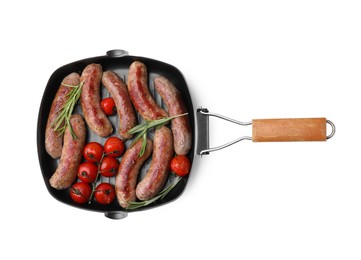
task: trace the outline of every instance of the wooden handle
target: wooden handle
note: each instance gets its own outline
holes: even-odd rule
[[[296,119],[254,119],[252,122],[252,138],[253,142],[271,142],[294,141],[326,141],[326,118],[298,118]]]

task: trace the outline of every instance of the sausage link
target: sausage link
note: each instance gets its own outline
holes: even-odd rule
[[[77,138],[73,138],[69,127],[65,130],[64,139],[64,145],[58,166],[55,172],[50,179],[50,185],[54,188],[60,190],[68,188],[75,180],[77,176],[77,171],[82,159],[82,152],[84,148],[86,139],[86,128],[85,123],[81,115],[77,114],[73,114],[70,119],[70,123]]]
[[[136,195],[138,199],[143,200],[148,200],[152,198],[159,193],[162,188],[167,180],[170,169],[170,163],[174,154],[172,132],[168,127],[164,126],[155,131],[153,142],[154,142],[153,152],[152,159],[149,169],[145,176],[138,184],[136,188]]]
[[[55,124],[54,126],[55,121],[58,116],[60,111],[69,98],[69,94],[72,89],[63,84],[70,85],[74,86],[79,85],[80,80],[80,75],[77,73],[71,73],[64,78],[61,85],[60,85],[55,97],[52,103],[51,107],[46,126],[45,135],[45,148],[47,152],[52,158],[56,159],[60,157],[62,152],[63,144],[63,138],[64,134],[60,134],[58,131],[54,131]],[[59,128],[63,127],[63,123]]]
[[[175,87],[173,83],[163,76],[159,76],[154,79],[155,88],[163,100],[168,109],[169,116],[174,116],[182,114],[187,112],[187,110],[181,95],[177,88]],[[171,123],[171,128],[173,133],[174,145],[174,149],[177,155],[186,155],[190,151],[192,143],[192,132],[188,115],[174,118]]]
[[[157,104],[151,95],[148,88],[147,81],[148,78],[146,65],[138,61],[134,61],[130,66],[128,73],[128,89],[130,96],[132,102],[135,108],[143,118],[147,121],[162,118],[168,117],[168,113],[159,106]]]
[[[127,88],[125,84],[121,78],[115,73],[111,71],[104,71],[102,78],[102,83],[109,93],[114,100],[117,109],[117,113],[119,118],[119,134],[121,138],[125,139],[129,139],[133,136],[127,132],[137,124],[137,120],[133,106],[131,102]]]
[[[86,66],[82,72],[80,80],[83,84],[81,96],[81,105],[84,117],[86,122],[91,130],[96,134],[102,137],[108,136],[112,133],[113,129],[111,124],[104,112],[101,108],[100,101],[100,83],[102,75],[102,69],[101,65],[97,64],[90,64]]]
[[[130,202],[136,201],[136,195],[135,191],[137,180],[139,173],[141,167],[146,160],[150,155],[152,151],[153,147],[152,141],[148,139],[147,142],[146,149],[143,155],[139,158],[139,153],[141,149],[142,145],[142,139],[139,139],[134,145],[127,150],[123,156],[121,161],[119,167],[116,177],[115,184],[116,195],[119,203],[123,208],[127,208]]]

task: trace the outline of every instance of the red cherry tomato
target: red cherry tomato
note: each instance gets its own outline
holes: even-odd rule
[[[82,181],[87,183],[91,183],[95,181],[96,177],[97,177],[98,167],[95,163],[91,162],[85,162],[81,164],[78,169],[78,178]]]
[[[94,196],[97,202],[98,202],[101,204],[109,204],[114,200],[115,196],[115,190],[113,186],[111,184],[107,183],[100,183],[95,189]]]
[[[101,105],[102,109],[106,115],[111,116],[116,114],[117,110],[113,98],[109,97],[108,98],[104,98],[101,102]]]
[[[170,165],[171,171],[175,173],[177,175],[182,177],[187,175],[190,171],[191,165],[190,161],[188,157],[184,155],[176,155],[171,161]]]
[[[86,144],[83,151],[83,155],[85,159],[91,162],[99,162],[101,159],[102,158],[104,149],[102,145],[96,142],[91,142],[87,144]]]
[[[86,203],[89,199],[91,195],[92,191],[92,190],[91,186],[87,183],[83,182],[78,182],[74,184],[73,184],[70,189],[70,195],[73,200],[74,201],[81,204]]]
[[[109,177],[115,176],[115,175],[117,172],[119,167],[119,163],[116,158],[109,156],[105,156],[102,161],[100,165],[100,173],[102,176]]]
[[[125,151],[125,147],[124,143],[120,138],[116,137],[109,137],[104,144],[104,150],[106,154],[107,155],[113,157],[117,157],[121,156],[124,152]]]

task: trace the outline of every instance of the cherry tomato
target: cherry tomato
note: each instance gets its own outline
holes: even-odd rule
[[[92,190],[91,186],[87,183],[83,182],[78,182],[74,184],[73,184],[70,189],[70,195],[73,200],[74,201],[81,204],[86,203],[89,199],[91,195],[92,191]]]
[[[103,111],[104,111],[106,115],[111,116],[116,114],[117,110],[113,98],[109,97],[108,98],[104,98],[101,102],[101,107]]]
[[[125,146],[123,141],[117,137],[109,137],[104,144],[104,150],[106,154],[107,155],[113,157],[117,157],[121,156],[124,152],[125,150]]]
[[[91,142],[86,144],[83,151],[83,155],[85,159],[91,162],[99,162],[101,159],[102,158],[104,149],[102,145],[96,142]]]
[[[81,164],[78,169],[78,178],[82,181],[87,183],[91,183],[95,181],[96,177],[97,177],[98,167],[95,163],[91,162],[85,162]]]
[[[101,204],[109,204],[114,200],[115,196],[115,190],[113,186],[111,184],[107,183],[100,183],[95,189],[94,195],[96,200]]]
[[[100,173],[102,176],[109,177],[115,176],[115,175],[117,172],[119,167],[119,163],[116,158],[109,156],[105,156],[102,161],[100,165]]]
[[[182,177],[190,173],[191,164],[190,161],[188,157],[184,155],[177,155],[171,160],[170,167],[172,172],[173,172],[177,175]]]

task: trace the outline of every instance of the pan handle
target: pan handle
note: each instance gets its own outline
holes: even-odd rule
[[[335,132],[335,127],[333,123],[325,118],[287,118],[283,119],[254,119],[252,122],[252,142],[272,142],[305,141],[325,141],[333,136]],[[332,132],[328,137],[327,134],[326,125],[328,122],[332,128]]]
[[[217,114],[209,112],[207,108],[197,108],[198,142],[198,146],[196,150],[197,154],[202,156],[227,147],[243,140],[251,140],[254,142],[278,142],[301,141],[325,141],[333,136],[334,136],[336,129],[333,123],[325,118],[296,118],[274,119],[255,119],[250,122],[243,122],[236,120]],[[226,144],[211,148],[209,146],[209,116],[212,116],[223,119],[243,126],[252,125],[252,137],[248,136],[243,136]],[[332,131],[331,134],[327,135],[327,123],[331,126]]]

